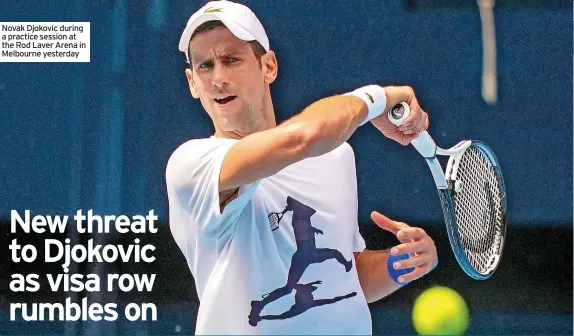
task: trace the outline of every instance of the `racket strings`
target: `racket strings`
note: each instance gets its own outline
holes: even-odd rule
[[[278,213],[272,213],[268,215],[268,218],[271,230],[274,230],[278,228],[279,226],[280,218]]]
[[[502,195],[500,181],[497,171],[486,154],[479,148],[475,146],[470,146],[460,160],[457,175],[463,186],[462,190],[453,196],[456,218],[458,225],[458,232],[461,239],[461,243],[472,266],[480,272],[488,272],[494,261],[493,255],[498,253],[503,227]]]

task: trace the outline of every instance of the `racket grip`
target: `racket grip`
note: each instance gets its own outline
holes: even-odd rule
[[[434,141],[427,131],[423,130],[424,131],[419,132],[419,136],[410,142],[424,158],[431,158],[435,157],[437,147]],[[399,126],[409,117],[410,113],[410,107],[406,102],[402,102],[392,107],[388,114],[388,117],[391,122],[396,125]]]

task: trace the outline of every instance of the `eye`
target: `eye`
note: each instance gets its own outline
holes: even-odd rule
[[[226,63],[235,63],[239,61],[240,61],[240,59],[235,57],[230,57],[226,58]]]
[[[200,69],[210,68],[213,67],[213,62],[211,61],[207,61],[202,63],[197,67]]]

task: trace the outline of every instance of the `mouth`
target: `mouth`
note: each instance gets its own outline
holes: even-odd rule
[[[223,96],[215,98],[214,97],[214,101],[220,105],[220,106],[224,106],[232,102],[238,96],[234,96],[232,95],[230,96]]]

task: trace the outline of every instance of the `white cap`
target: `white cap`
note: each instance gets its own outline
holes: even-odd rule
[[[205,5],[190,17],[180,39],[179,46],[179,50],[185,53],[187,59],[189,62],[188,48],[191,37],[194,31],[202,24],[208,21],[217,20],[221,21],[236,37],[242,40],[249,41],[257,40],[263,47],[267,51],[269,51],[269,40],[261,23],[252,11],[244,5],[224,0],[219,1],[211,1]]]

